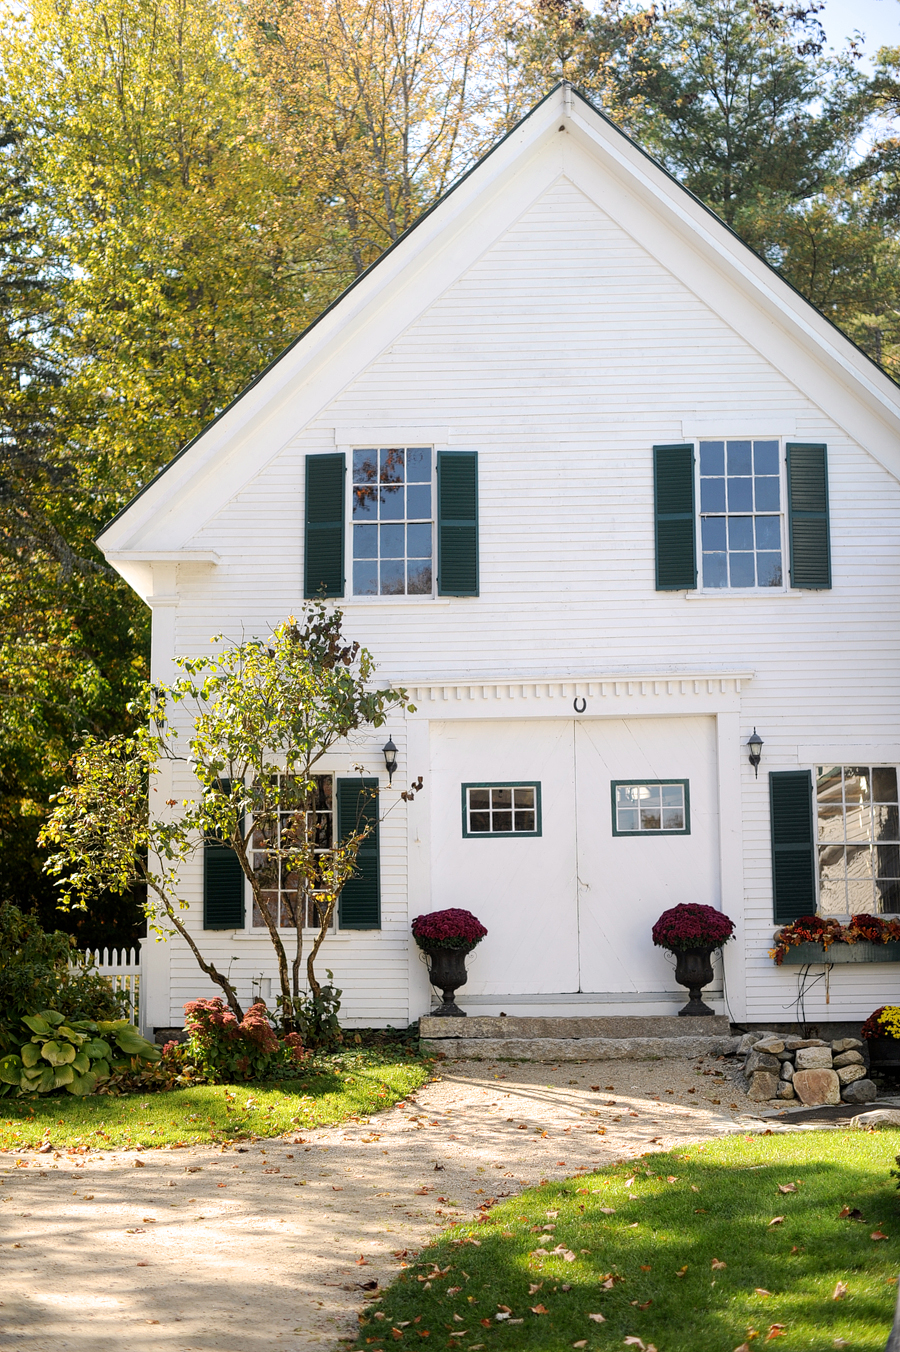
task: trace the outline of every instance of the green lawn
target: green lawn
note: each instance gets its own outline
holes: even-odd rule
[[[57,1147],[86,1146],[104,1148],[208,1143],[251,1137],[268,1137],[343,1121],[353,1116],[365,1116],[394,1104],[428,1080],[431,1063],[399,1051],[366,1049],[318,1057],[306,1065],[302,1079],[270,1085],[200,1086],[167,1092],[76,1098],[70,1095],[24,1099],[0,1098],[0,1148],[38,1146],[49,1129],[49,1138]]]
[[[871,1134],[845,1131],[731,1138],[666,1154],[651,1154],[594,1175],[536,1188],[491,1210],[488,1222],[451,1228],[367,1310],[354,1347],[369,1352],[416,1347],[447,1348],[553,1352],[574,1347],[591,1352],[653,1346],[660,1352],[725,1352],[772,1343],[781,1352],[822,1352],[835,1346],[858,1352],[882,1352],[891,1327],[900,1252],[898,1193],[889,1173],[900,1145],[900,1131]],[[843,1207],[859,1210],[864,1221],[838,1217]],[[536,1253],[560,1245],[572,1256]],[[535,1232],[546,1224],[555,1225],[553,1232]]]

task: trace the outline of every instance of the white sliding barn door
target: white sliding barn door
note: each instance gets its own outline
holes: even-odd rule
[[[582,992],[642,992],[675,989],[671,969],[663,950],[652,947],[651,928],[663,910],[683,902],[719,905],[718,825],[714,719],[699,718],[585,719],[575,723],[576,805],[578,876],[579,980]],[[617,781],[646,782],[671,779],[689,781],[690,834],[619,836],[613,834],[612,784]]]
[[[468,959],[469,979],[464,993],[481,995],[536,994],[578,991],[578,929],[576,913],[573,726],[570,720],[450,721],[432,724],[432,909],[459,907],[474,912],[490,932]],[[464,784],[541,784],[541,835],[531,837],[464,837],[462,824]]]

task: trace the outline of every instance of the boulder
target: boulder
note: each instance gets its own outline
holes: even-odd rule
[[[865,1065],[864,1058],[861,1053],[855,1050],[846,1050],[833,1057],[833,1067],[836,1069],[851,1065]]]
[[[838,1053],[846,1052],[852,1050],[861,1050],[864,1044],[860,1039],[854,1038],[844,1038],[833,1041],[832,1046],[833,1052]]]
[[[830,1048],[826,1046],[799,1048],[795,1055],[795,1063],[797,1070],[832,1069],[832,1056]]]
[[[756,1042],[762,1039],[766,1035],[750,1032],[743,1034],[738,1044],[737,1051],[738,1056],[745,1056],[751,1051]]]
[[[843,1087],[861,1079],[867,1078],[867,1072],[864,1065],[848,1065],[835,1070]]]
[[[758,1052],[755,1047],[748,1057],[744,1067],[744,1072],[748,1077],[760,1070],[772,1071],[777,1075],[781,1065],[774,1055]]]
[[[748,1096],[753,1102],[763,1102],[775,1098],[780,1082],[776,1074],[769,1070],[757,1070],[752,1076]]]
[[[802,1048],[824,1046],[829,1045],[821,1039],[784,1038],[784,1045],[786,1050],[795,1051]]]
[[[785,1047],[783,1039],[776,1036],[767,1036],[756,1042],[754,1050],[758,1052],[766,1053],[774,1055],[784,1051]]]
[[[777,1100],[793,1100],[796,1096],[792,1083],[788,1081],[783,1080],[779,1082],[776,1094]]]
[[[785,1062],[781,1064],[780,1074],[781,1081],[788,1082],[792,1080],[795,1073],[795,1069],[792,1063],[788,1062]]]
[[[866,1078],[861,1078],[844,1087],[842,1091],[842,1098],[846,1103],[857,1104],[872,1102],[877,1098],[877,1090],[873,1081]],[[900,1126],[900,1114],[897,1114],[897,1125]],[[854,1123],[858,1119],[853,1119]]]
[[[869,1111],[852,1118],[849,1124],[852,1128],[865,1129],[900,1128],[900,1110],[883,1108]],[[859,1081],[851,1088],[856,1089],[865,1082]]]
[[[797,1069],[791,1083],[802,1103],[807,1106],[838,1105],[841,1100],[841,1085],[837,1073],[830,1069],[817,1068],[813,1069]]]

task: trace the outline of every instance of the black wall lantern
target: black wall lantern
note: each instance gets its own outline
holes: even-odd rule
[[[758,768],[761,761],[761,752],[763,744],[763,740],[754,727],[753,731],[746,744],[749,751],[749,762],[754,768],[756,778],[758,778]]]
[[[392,778],[397,766],[397,748],[390,737],[383,749],[385,764],[389,777],[389,787],[392,783]]]

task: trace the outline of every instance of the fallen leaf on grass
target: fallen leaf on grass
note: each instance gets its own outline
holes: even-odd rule
[[[835,1347],[845,1347],[849,1346],[848,1341],[840,1337],[834,1338],[833,1345]]]
[[[755,1288],[755,1293],[763,1297],[769,1297],[773,1294],[771,1292],[763,1288]]]
[[[778,1191],[783,1194],[796,1193],[797,1189],[796,1185],[792,1183],[787,1183],[789,1184],[778,1185]]]
[[[599,1323],[606,1322],[606,1317],[601,1313],[589,1313],[588,1318],[593,1321]]]
[[[538,1257],[549,1256],[549,1251],[543,1248],[537,1248],[529,1254],[529,1257]]]
[[[778,1225],[784,1222],[784,1216],[775,1216],[768,1224],[769,1227],[773,1226]]]
[[[597,1209],[603,1214],[608,1215],[615,1214],[615,1209],[608,1207],[601,1207]]]
[[[863,1222],[864,1218],[861,1212],[858,1208],[851,1208],[845,1205],[840,1212],[838,1218],[841,1219],[849,1219],[854,1221]]]
[[[544,1315],[549,1313],[549,1310],[543,1304],[539,1304],[534,1307],[530,1307],[532,1312],[537,1315]]]
[[[885,1234],[879,1230],[876,1230],[871,1233],[870,1238],[874,1241],[887,1240],[889,1237]]]
[[[636,1300],[630,1302],[631,1305],[642,1310],[649,1308],[653,1304],[652,1299],[648,1299],[647,1301],[642,1303]]]
[[[848,1284],[843,1281],[838,1281],[834,1290],[832,1298],[834,1300],[838,1300],[844,1297],[848,1290]]]
[[[572,1346],[574,1348],[579,1349],[583,1348],[587,1346],[587,1340],[580,1340],[573,1343]]]
[[[714,1270],[722,1270],[727,1267],[727,1263],[716,1258],[712,1258],[711,1267]]]
[[[767,1342],[771,1341],[778,1337],[785,1335],[787,1325],[781,1324],[774,1324],[771,1325],[764,1341]]]
[[[683,1278],[686,1274],[688,1270],[688,1265],[685,1265],[681,1270],[676,1271],[675,1275],[679,1278]]]

